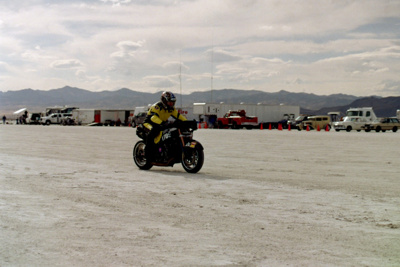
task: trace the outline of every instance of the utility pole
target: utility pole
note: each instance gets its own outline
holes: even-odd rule
[[[180,84],[180,103],[181,105],[180,106],[182,111],[183,106],[182,99],[182,66],[181,53],[181,49],[180,51],[180,63],[179,67],[180,66],[179,70],[180,72],[179,76]]]
[[[211,86],[210,84],[211,88],[211,103],[213,103],[213,57],[214,41],[214,28],[213,26],[212,33],[212,41],[211,58]]]

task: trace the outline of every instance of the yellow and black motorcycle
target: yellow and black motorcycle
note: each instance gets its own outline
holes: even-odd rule
[[[176,163],[181,163],[184,169],[189,173],[197,173],[202,168],[204,161],[204,149],[200,142],[193,139],[193,133],[197,128],[197,123],[195,120],[191,121],[180,121],[176,120],[176,121],[166,126],[166,128],[162,133],[161,141],[156,146],[154,151],[151,151],[156,154],[152,157],[152,162],[148,162],[146,155],[147,128],[142,125],[138,125],[136,133],[139,138],[141,138],[135,145],[133,151],[133,158],[136,165],[143,170],[148,170],[154,166],[172,166]]]

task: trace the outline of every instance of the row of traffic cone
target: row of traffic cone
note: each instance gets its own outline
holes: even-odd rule
[[[208,125],[207,122],[199,122],[198,127],[198,129],[205,128],[203,129],[208,129]],[[282,131],[283,129],[283,128],[282,124],[278,124],[278,130]],[[329,125],[326,125],[325,130],[326,131],[330,131],[330,129]],[[263,124],[262,122],[260,125],[260,130],[262,130],[264,129]],[[269,124],[268,130],[272,130],[272,124]],[[288,131],[291,131],[291,126],[292,125],[288,124]],[[308,124],[305,131],[310,131],[310,128]],[[319,124],[317,127],[317,131],[321,131]]]
[[[282,124],[278,124],[278,130],[283,130]],[[325,130],[326,131],[330,131],[330,129],[329,125],[326,125]],[[260,125],[260,130],[263,130],[264,129],[263,124],[262,122]],[[291,131],[291,126],[292,125],[288,124],[288,131]],[[310,131],[310,129],[309,125],[307,125],[306,130],[306,131]],[[317,131],[321,131],[321,129],[319,125],[317,127]],[[269,124],[269,130],[272,130],[272,126],[273,125]]]
[[[329,125],[326,125],[325,130],[326,131],[330,131],[330,129]],[[321,131],[321,129],[319,125],[317,127],[317,131]],[[309,131],[310,131],[310,128],[308,124],[306,130]]]
[[[278,130],[283,130],[283,128],[282,124],[278,124]],[[260,125],[260,130],[263,130],[264,129],[263,124],[262,122]],[[268,129],[271,130],[272,130],[272,126],[270,123]],[[288,130],[290,131],[291,130],[290,123],[288,126]]]

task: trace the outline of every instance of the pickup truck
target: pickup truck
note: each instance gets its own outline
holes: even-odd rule
[[[247,116],[245,110],[239,110],[237,111],[230,111],[226,113],[223,117],[219,118],[217,118],[217,122],[218,128],[227,128],[238,129],[242,128],[251,129],[258,126],[258,118],[254,116]]]
[[[72,113],[52,113],[52,114],[40,118],[40,123],[43,125],[57,124],[61,124],[64,120],[70,117],[72,117]]]
[[[347,110],[346,115],[343,120],[344,121],[335,122],[333,125],[336,131],[339,131],[344,130],[348,132],[353,131],[351,130],[361,131],[361,130],[365,124],[370,123],[377,120],[377,118],[372,108],[373,107],[363,107],[359,108],[351,108]]]

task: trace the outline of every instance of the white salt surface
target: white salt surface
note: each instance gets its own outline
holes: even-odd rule
[[[199,174],[187,174],[179,164],[171,168],[154,167],[149,171],[139,171],[132,159],[132,148],[138,139],[133,128],[2,125],[0,129],[0,266],[331,266],[400,266],[400,133],[333,132],[258,130],[222,130],[200,129],[193,136],[205,146],[205,163]]]

